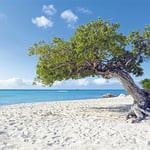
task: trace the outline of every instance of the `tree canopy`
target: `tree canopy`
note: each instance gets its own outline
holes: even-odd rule
[[[120,71],[124,71],[139,76],[143,74],[143,69],[141,68],[141,64],[145,58],[149,58],[150,54],[150,27],[146,26],[143,32],[139,30],[129,33],[129,35],[124,35],[118,31],[120,24],[116,24],[98,18],[98,21],[92,21],[84,25],[78,27],[73,35],[68,42],[63,39],[64,38],[55,37],[49,44],[44,41],[40,41],[29,48],[29,55],[38,55],[38,61],[36,71],[37,76],[35,80],[41,82],[46,85],[52,85],[56,81],[71,79],[77,79],[86,77],[91,76],[98,76],[100,75],[105,78],[109,78],[114,77],[112,73],[117,73]],[[131,47],[130,50],[126,48]]]
[[[147,90],[150,90],[150,79],[147,79],[147,78],[141,81],[141,83],[143,88]]]

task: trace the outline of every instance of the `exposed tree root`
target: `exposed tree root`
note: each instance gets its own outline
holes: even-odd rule
[[[145,108],[142,108],[136,104],[134,104],[128,114],[126,118],[128,121],[130,118],[131,123],[137,123],[145,119],[146,116],[150,116],[150,108],[149,107]]]

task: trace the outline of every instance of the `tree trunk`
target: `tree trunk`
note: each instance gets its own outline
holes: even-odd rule
[[[142,120],[146,117],[144,116],[150,115],[150,92],[148,91],[143,90],[138,87],[135,83],[132,78],[129,74],[130,73],[120,70],[122,71],[117,71],[117,73],[113,73],[113,76],[119,79],[122,84],[127,92],[128,92],[128,94],[132,96],[134,100],[133,103],[133,105],[127,116],[127,119],[131,119],[132,121],[132,123],[141,121]]]

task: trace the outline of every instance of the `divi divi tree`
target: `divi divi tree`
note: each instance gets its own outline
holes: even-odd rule
[[[97,21],[92,21],[84,25],[78,27],[73,35],[70,40],[66,41],[62,38],[56,37],[48,44],[43,41],[36,43],[29,49],[29,55],[38,55],[38,61],[36,69],[36,76],[35,81],[41,82],[46,85],[52,85],[55,81],[59,81],[63,80],[85,78],[85,77],[94,76],[92,77],[101,76],[107,79],[113,78],[117,78],[122,84],[126,91],[132,96],[134,100],[133,105],[127,116],[127,119],[132,119],[132,122],[138,122],[144,119],[146,115],[150,115],[150,92],[139,88],[135,83],[133,79],[130,74],[134,74],[136,76],[140,76],[144,73],[141,65],[144,61],[150,57],[150,27],[147,25],[143,31],[143,32],[138,31],[131,32],[126,36],[121,33],[119,33],[118,29],[121,25],[112,23],[109,21],[102,20],[100,17]]]

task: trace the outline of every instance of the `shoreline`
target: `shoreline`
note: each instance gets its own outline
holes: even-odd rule
[[[117,97],[83,100],[48,102],[28,103],[11,105],[0,106],[0,149],[19,150],[24,150],[28,149],[35,150],[91,150],[96,150],[103,149],[101,150],[121,149],[128,150],[132,149],[139,150],[146,149],[150,149],[150,134],[149,129],[150,123],[150,119],[143,120],[141,123],[135,124],[127,123],[125,119],[126,115],[132,104],[132,98],[129,96],[121,96]]]
[[[123,93],[124,94],[126,94],[125,90],[87,90],[57,90],[24,90],[21,89],[17,90],[4,90],[0,91],[0,96],[1,94],[0,101],[0,106],[5,105],[9,105],[27,103],[43,102],[60,101],[77,100],[83,99],[84,100],[90,99],[101,98],[104,94],[109,93],[111,93],[116,96]]]

